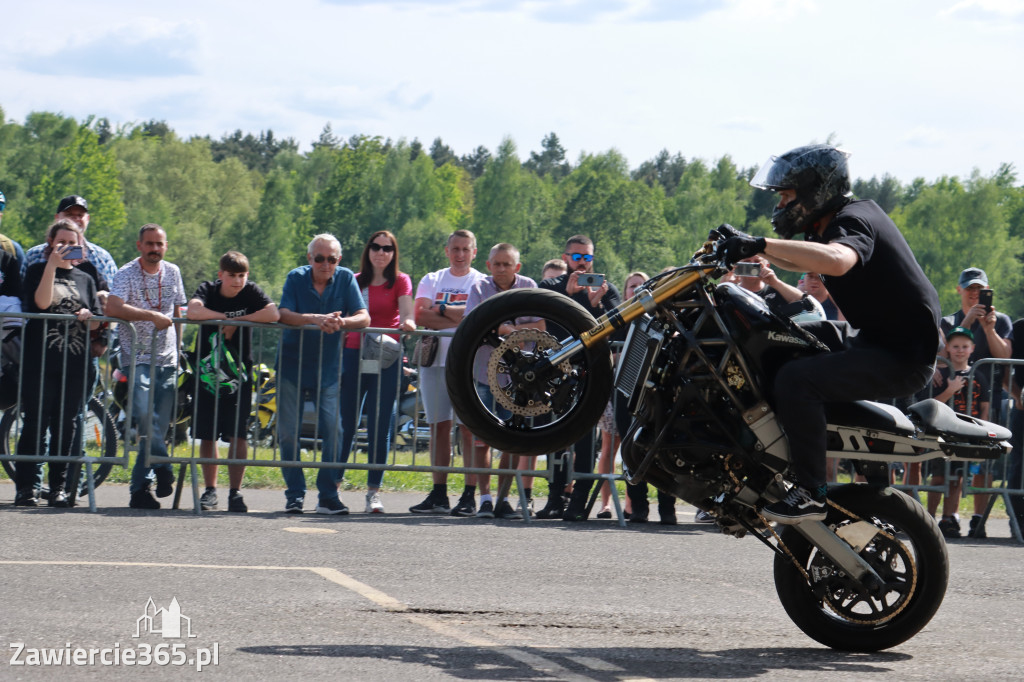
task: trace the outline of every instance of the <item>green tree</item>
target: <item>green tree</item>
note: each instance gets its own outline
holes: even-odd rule
[[[985,270],[992,286],[997,292],[996,308],[1017,318],[1024,310],[1021,291],[1021,277],[1018,258],[1022,251],[1021,238],[1011,236],[1004,203],[1004,191],[993,177],[982,177],[976,170],[965,183],[954,177],[944,177],[929,185],[921,185],[916,188],[914,199],[894,211],[892,218],[903,232],[923,269],[938,291],[943,311],[949,315],[961,306],[955,290],[960,272],[967,267],[979,267]]]

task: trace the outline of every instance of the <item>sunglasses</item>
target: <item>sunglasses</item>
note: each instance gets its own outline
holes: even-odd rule
[[[395,248],[393,245],[383,245],[376,243],[370,243],[369,247],[371,251],[375,252],[382,251],[385,253],[390,253],[394,252]]]
[[[589,263],[589,262],[593,261],[594,257],[593,255],[587,254],[574,253],[572,254],[567,254],[574,262],[578,262],[582,260]]]
[[[339,258],[334,256],[328,256],[318,255],[313,258],[314,263],[321,264],[326,260],[329,264],[333,265],[338,264]]]

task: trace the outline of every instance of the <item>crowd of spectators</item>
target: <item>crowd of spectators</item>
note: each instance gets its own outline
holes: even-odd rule
[[[228,442],[229,512],[247,512],[242,494],[253,386],[250,379],[253,362],[251,328],[221,322],[284,323],[277,360],[277,432],[287,513],[302,513],[307,485],[300,457],[303,406],[314,405],[321,463],[347,463],[361,419],[366,421],[368,470],[365,512],[384,513],[381,486],[395,428],[401,333],[457,328],[464,315],[488,297],[513,288],[541,288],[569,296],[597,318],[621,303],[619,289],[605,278],[580,283],[580,276],[595,273],[596,244],[584,234],[569,237],[561,255],[546,262],[537,281],[523,274],[518,247],[500,242],[487,251],[486,274],[472,267],[478,249],[474,233],[462,229],[451,234],[444,249],[449,266],[425,275],[416,287],[400,268],[398,239],[385,229],[372,234],[363,249],[357,274],[340,265],[342,244],[331,234],[316,235],[307,247],[307,264],[288,273],[279,305],[250,280],[246,255],[231,250],[219,260],[217,275],[187,296],[178,268],[166,260],[168,233],[156,223],[140,227],[137,258],[119,268],[107,251],[85,239],[90,217],[86,198],[72,194],[60,200],[44,242],[27,250],[0,234],[0,311],[65,313],[77,320],[30,319],[23,329],[26,366],[39,367],[39,381],[22,381],[19,401],[23,423],[17,454],[73,455],[84,400],[96,380],[96,358],[107,349],[93,316],[104,315],[134,323],[134,342],[121,344],[121,366],[135,365],[133,398],[140,442],[128,494],[131,508],[157,509],[174,488],[171,465],[150,460],[166,454],[165,440],[175,396],[181,329],[173,321],[187,304],[187,318],[201,322],[192,351],[197,373],[194,434],[204,459],[218,458],[217,441]],[[1022,324],[995,310],[986,272],[968,266],[957,281],[962,308],[942,319],[943,348],[929,395],[983,419],[1009,423],[1017,435],[1024,427],[1020,372],[970,370],[980,359],[1024,358],[1012,341]],[[493,458],[488,446],[455,421],[444,378],[449,340],[441,336],[434,359],[417,369],[430,438],[433,489],[411,512],[465,517],[517,519],[524,510],[513,508],[508,477],[499,480],[498,495],[492,495],[489,474],[466,474],[464,487],[454,507],[449,500],[446,468],[452,464],[452,432],[459,433],[465,468],[489,469]],[[536,518],[586,521],[596,459],[598,473],[611,474],[628,414],[610,401],[595,434],[586,435],[567,452],[549,452],[547,465],[554,468],[547,502]],[[751,257],[761,268],[758,275],[731,274],[723,278],[762,296],[773,310],[810,295],[828,320],[845,320],[818,272],[803,273],[796,288],[780,280],[763,257]],[[975,488],[992,486],[991,469],[938,462],[927,468],[931,485],[948,488],[938,525],[947,538],[961,535],[957,506],[966,472]],[[40,498],[43,466],[37,462],[17,462],[15,506],[68,506],[65,460],[49,463],[49,494]],[[345,468],[318,468],[316,513],[336,515],[350,511],[339,496]],[[646,522],[649,508],[647,486],[629,486],[624,512],[632,523]],[[202,509],[217,509],[217,465],[205,464]],[[988,496],[977,493],[968,535],[983,539]],[[481,399],[501,415],[487,382],[486,358],[478,356],[474,370]],[[676,524],[675,499],[660,492],[657,497],[661,524]],[[1010,488],[1022,485],[1018,434],[1009,466]],[[534,468],[533,458],[512,458],[501,452],[500,468]],[[627,299],[649,276],[637,270],[622,283]],[[610,486],[603,482],[598,518],[611,518]],[[536,318],[518,318],[503,332],[545,325]],[[921,466],[909,465],[903,483],[922,485]],[[341,333],[369,326],[396,330],[391,334]],[[1024,503],[1014,497],[1011,512],[1024,523]],[[941,494],[928,493],[928,511],[937,512]],[[532,512],[532,487],[527,478],[525,494]],[[547,331],[558,337],[558,325],[549,320]],[[0,192],[0,221],[7,200]]]

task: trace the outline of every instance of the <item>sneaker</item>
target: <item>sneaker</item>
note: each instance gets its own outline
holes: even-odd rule
[[[212,510],[217,508],[218,504],[218,499],[217,497],[216,488],[207,487],[200,498],[200,506],[202,510]]]
[[[539,519],[561,519],[564,512],[566,501],[565,496],[561,495],[553,495],[548,498],[546,505],[534,515]]]
[[[706,523],[711,524],[716,523],[716,519],[714,515],[700,508],[695,515],[695,523]]]
[[[169,467],[161,467],[155,469],[156,479],[156,496],[162,498],[171,495],[174,491],[175,476],[173,470]]]
[[[827,513],[827,501],[823,498],[817,498],[810,491],[799,485],[794,485],[783,500],[765,506],[762,510],[762,515],[767,519],[785,525],[798,523],[809,520],[824,521]]]
[[[349,513],[348,509],[341,501],[339,497],[325,500],[323,499],[319,500],[315,510],[317,514],[338,515],[345,515]]]
[[[641,509],[634,508],[627,521],[632,524],[638,524],[647,523],[649,518],[649,508],[645,507]]]
[[[480,502],[480,507],[476,514],[476,518],[495,518],[494,507],[492,501],[488,500]],[[453,510],[453,516],[455,513]]]
[[[512,508],[510,504],[506,499],[499,502],[494,510],[493,516],[498,519],[513,520],[519,520],[523,518],[522,514],[518,511]]]
[[[602,509],[596,516],[596,518],[601,519],[612,519],[612,513],[610,509]]]
[[[71,506],[70,502],[66,494],[63,490],[57,490],[56,492],[52,492],[48,497],[48,501],[47,502],[48,506],[58,508],[67,508]]]
[[[962,537],[960,524],[957,519],[950,517],[943,517],[938,523],[938,527],[945,538],[953,539]]]
[[[381,501],[379,492],[366,493],[366,504],[365,513],[381,514],[385,513],[384,507]]]
[[[534,502],[532,497],[528,497],[526,501],[526,511],[528,511],[531,516],[535,516],[534,507]],[[517,503],[516,510],[522,514],[524,510],[521,499]]]
[[[987,538],[987,534],[984,521],[982,515],[973,515],[969,523],[968,537],[980,539]]]
[[[14,506],[34,507],[38,506],[38,500],[33,489],[27,489],[29,490],[17,491],[14,501]]]
[[[451,516],[464,517],[470,517],[476,514],[477,508],[474,496],[469,494],[464,493],[460,498],[456,506],[451,511]]]
[[[409,512],[424,514],[447,514],[452,512],[448,501],[447,496],[436,495],[432,491],[424,501],[419,504],[409,508]]]
[[[228,512],[237,513],[247,513],[248,509],[243,497],[239,492],[229,493],[228,508]]]
[[[297,514],[303,514],[303,505],[304,501],[303,498],[295,498],[287,501],[284,510],[286,513]]]
[[[659,506],[659,525],[677,525],[678,522],[676,512],[674,506]]]
[[[141,490],[131,493],[130,502],[130,508],[137,509],[148,509],[153,510],[161,508],[160,504],[153,496],[149,489],[146,488]]]

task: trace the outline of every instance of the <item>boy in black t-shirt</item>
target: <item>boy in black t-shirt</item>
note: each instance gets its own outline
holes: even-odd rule
[[[195,433],[201,440],[200,457],[215,459],[218,455],[216,441],[221,438],[229,443],[229,458],[245,460],[247,456],[247,422],[251,411],[252,387],[249,373],[252,365],[251,328],[219,325],[201,325],[197,337],[195,359],[198,388],[195,392]],[[218,280],[201,283],[187,305],[187,316],[192,320],[223,320],[274,323],[280,318],[276,306],[258,285],[248,281],[249,263],[244,255],[235,251],[229,251],[220,258]],[[229,466],[230,489],[228,512],[247,512],[240,490],[245,466]],[[201,500],[201,508],[209,510],[217,507],[216,485],[217,464],[202,464],[205,487]]]
[[[969,329],[958,326],[952,328],[946,336],[946,349],[949,359],[948,366],[938,368],[942,380],[935,388],[934,399],[950,404],[955,411],[985,420],[989,418],[990,404],[988,380],[984,372],[977,372],[971,381],[969,359],[975,350],[974,335]],[[965,462],[952,462],[950,472],[952,477],[947,494],[943,502],[943,510],[939,525],[943,535],[949,538],[961,537],[961,532],[957,512],[962,490]],[[971,537],[985,537],[981,521],[988,502],[988,495],[974,494],[973,499],[975,512],[971,524]],[[944,460],[933,460],[928,464],[932,474],[930,483],[934,486],[946,484]],[[980,470],[977,464],[971,463],[970,470],[973,475],[972,486],[981,487],[991,483]],[[929,512],[934,515],[942,494],[937,492],[927,492],[927,505]]]

